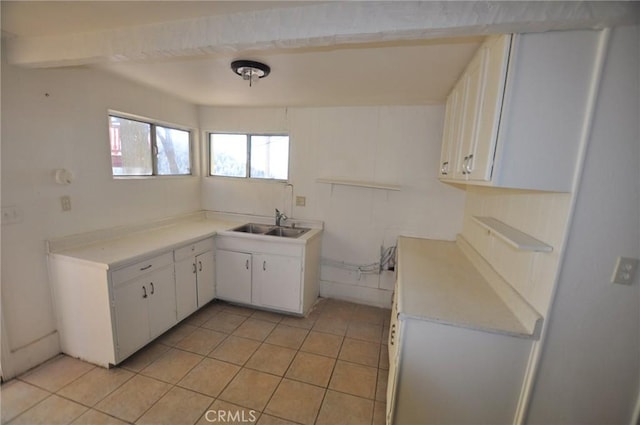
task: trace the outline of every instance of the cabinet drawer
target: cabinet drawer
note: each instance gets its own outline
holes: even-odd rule
[[[148,273],[153,272],[165,266],[173,264],[173,255],[171,251],[166,253],[116,270],[112,272],[112,282],[114,287]]]
[[[213,238],[208,238],[174,250],[174,257],[176,262],[199,254],[204,252],[213,250],[214,248]]]

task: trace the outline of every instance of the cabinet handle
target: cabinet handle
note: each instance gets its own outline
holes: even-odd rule
[[[144,286],[142,287],[143,291],[143,298],[147,298],[148,296],[146,291],[146,287]]]
[[[448,168],[449,162],[447,161],[445,162],[443,162],[441,169],[441,174],[443,175],[447,175],[448,173]]]
[[[196,263],[193,263],[193,272],[194,274],[197,273]]]
[[[202,272],[203,268],[202,263],[201,261],[198,262],[199,266],[199,271]]]
[[[263,271],[266,271],[266,261],[267,260],[263,261]]]
[[[150,264],[144,267],[140,268],[140,271],[143,271],[151,268],[152,266],[152,264]]]
[[[472,154],[468,156],[468,159],[466,164],[466,168],[467,174],[471,174],[472,170],[472,166],[473,154]]]
[[[245,266],[248,271],[249,269],[249,259],[247,259],[246,262]]]
[[[153,282],[150,282],[151,290],[151,295],[153,295],[155,291]]]
[[[463,161],[462,168],[462,174],[465,175],[468,173],[467,168],[467,163],[469,159],[469,156],[465,156]]]

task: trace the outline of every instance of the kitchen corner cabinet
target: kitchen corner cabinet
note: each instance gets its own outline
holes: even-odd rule
[[[176,299],[178,320],[181,320],[189,315],[213,299],[215,295],[214,246],[213,239],[209,238],[181,248],[174,250],[176,282]]]
[[[213,238],[209,237],[192,243],[171,248],[161,249],[147,255],[139,255],[113,264],[84,260],[81,254],[74,256],[49,254],[49,267],[55,303],[58,329],[62,351],[71,356],[105,367],[118,364],[213,298],[215,294]],[[100,245],[93,244],[86,249],[95,251]]]
[[[587,99],[592,87],[598,38],[598,31],[558,31],[554,32],[490,36],[480,47],[447,98],[439,175],[441,181],[511,188],[567,192],[571,189],[585,116]]]
[[[320,236],[304,241],[281,241],[273,242],[258,238],[248,238],[218,235],[216,239],[216,296],[221,299],[268,309],[303,315],[308,312],[317,298],[319,291],[319,278]]]

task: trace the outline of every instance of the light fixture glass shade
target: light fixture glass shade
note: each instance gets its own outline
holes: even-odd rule
[[[245,60],[238,60],[231,63],[231,68],[233,72],[242,77],[244,81],[249,81],[249,85],[252,86],[254,82],[269,75],[270,71],[270,67],[267,65],[260,62]]]

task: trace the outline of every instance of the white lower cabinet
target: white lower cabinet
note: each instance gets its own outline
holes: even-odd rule
[[[114,266],[110,264],[79,261],[72,257],[53,255],[49,257],[49,266],[57,311],[58,327],[62,351],[67,354],[106,367],[119,363],[215,297],[214,242],[212,236],[146,258],[142,256],[119,262]]]
[[[274,310],[300,314],[308,312],[317,298],[319,290],[319,261],[321,240],[319,235],[309,240],[303,241],[283,241],[273,242],[257,238],[253,239],[229,236],[218,236],[216,240],[216,296],[220,299]]]
[[[252,299],[251,286],[252,256],[248,253],[231,251],[219,249],[216,252],[216,292],[218,297],[225,300],[243,303],[250,304]]]
[[[261,254],[255,254],[253,258],[252,303],[256,305],[272,309],[283,310],[294,312],[300,312],[301,300],[302,266],[300,257],[293,257],[277,255]]]
[[[121,359],[125,358],[177,323],[176,308],[176,299],[174,279],[174,268],[172,263],[156,270],[143,273],[131,280],[120,283],[116,280],[114,284],[114,310],[116,333],[116,358]],[[143,269],[148,266],[147,261],[134,266],[139,269]]]
[[[213,250],[205,253],[201,254],[196,257],[197,267],[197,284],[198,306],[199,308],[215,298],[215,258]]]
[[[454,242],[436,241],[400,237],[397,246],[397,278],[389,330],[389,368],[386,405],[387,425],[470,424],[509,424],[514,422],[526,369],[533,344],[535,330],[524,326],[459,250]]]
[[[174,249],[176,284],[176,299],[178,320],[181,320],[189,315],[213,299],[215,295],[214,247],[212,238],[208,238],[175,250]]]
[[[290,240],[269,237],[245,239],[234,237],[214,237],[203,235],[201,240],[160,248],[152,244],[152,252],[144,253],[139,251],[139,236],[132,237],[129,246],[119,239],[117,243],[106,241],[101,245],[95,242],[66,254],[50,254],[48,259],[61,351],[71,356],[105,367],[118,364],[189,315],[216,297],[224,300],[302,315],[309,311],[318,297],[319,289],[319,265],[321,238],[319,231],[312,231],[306,239]],[[129,256],[122,255],[122,251],[133,253]],[[99,260],[93,259],[96,252]]]

